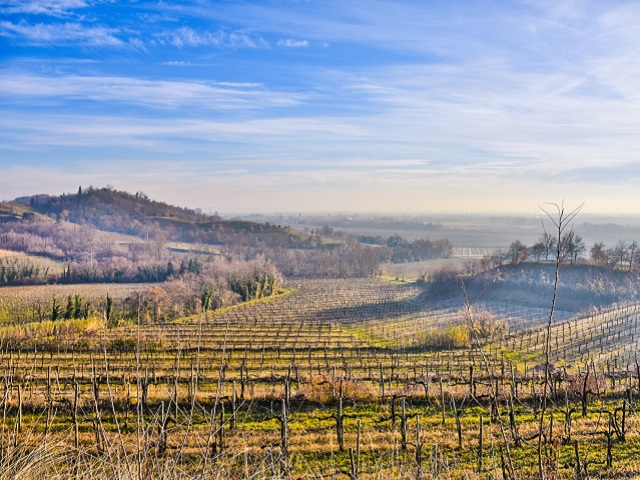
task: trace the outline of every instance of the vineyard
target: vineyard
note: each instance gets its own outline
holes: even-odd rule
[[[42,285],[34,286],[2,287],[0,295],[0,326],[22,324],[30,322],[40,322],[49,318],[53,301],[63,302],[70,296],[78,295],[83,298],[86,304],[98,310],[104,310],[104,304],[107,295],[122,300],[138,292],[142,292],[149,288],[151,284],[137,283],[129,284],[57,285],[53,286]]]
[[[453,249],[453,257],[476,258],[481,258],[485,256],[493,254],[494,249],[490,248],[482,247],[457,247]]]
[[[420,284],[369,279],[296,280],[288,283],[286,293],[163,324],[107,326],[104,321],[64,321],[38,333],[26,349],[11,336],[3,336],[0,352],[2,373],[2,421],[0,444],[4,478],[33,477],[90,478],[539,478],[541,470],[546,478],[630,477],[640,471],[640,420],[636,413],[640,391],[640,368],[636,362],[640,311],[637,304],[612,305],[576,315],[559,311],[550,333],[551,382],[544,382],[544,346],[549,310],[493,301],[469,307],[455,301],[429,302]],[[465,312],[490,314],[493,321],[506,327],[490,338],[459,346],[451,328],[464,321]],[[23,289],[1,289],[3,305],[20,300]],[[110,295],[130,295],[133,291],[120,284]],[[105,290],[81,293],[97,302]],[[72,295],[71,290],[56,290],[58,296]]]

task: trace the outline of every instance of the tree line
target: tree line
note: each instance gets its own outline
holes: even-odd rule
[[[359,242],[370,245],[375,245],[388,248],[387,257],[389,262],[394,263],[398,263],[417,262],[431,259],[442,258],[450,258],[453,251],[453,247],[448,239],[444,239],[432,240],[428,238],[423,238],[410,241],[398,234],[395,234],[388,237],[363,235],[357,238]]]
[[[614,247],[607,248],[603,242],[595,242],[588,251],[583,238],[572,229],[562,235],[559,248],[557,239],[545,232],[534,244],[529,247],[519,240],[513,241],[508,247],[499,249],[484,259],[495,266],[500,266],[506,263],[515,264],[529,260],[540,261],[554,261],[560,255],[560,261],[574,263],[588,261],[593,264],[619,270],[632,271],[635,267],[640,266],[640,252],[637,241],[619,240]],[[588,252],[589,256],[585,257]]]
[[[88,298],[79,293],[69,295],[63,300],[54,295],[48,299],[32,299],[28,308],[33,321],[53,321],[84,320],[99,318],[106,320],[108,325],[114,326],[122,322],[153,324],[162,323],[178,318],[192,315],[274,295],[281,292],[282,276],[275,266],[264,259],[257,259],[250,261],[224,261],[202,264],[199,269],[180,273],[178,269],[167,281],[143,287],[138,291],[126,297],[113,297],[108,294],[101,299],[93,297]]]

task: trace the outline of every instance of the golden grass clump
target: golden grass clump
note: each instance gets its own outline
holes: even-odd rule
[[[376,396],[376,391],[374,387],[368,383],[350,380],[338,379],[328,375],[318,375],[308,376],[301,377],[300,387],[296,395],[298,399],[302,399],[313,402],[324,404],[335,402],[339,398],[341,392],[343,400],[351,403],[366,402],[374,400]]]

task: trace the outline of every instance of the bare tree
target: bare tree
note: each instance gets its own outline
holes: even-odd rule
[[[636,241],[633,241],[629,244],[628,251],[629,271],[631,271],[633,267],[637,255],[638,245]]]
[[[545,254],[545,247],[543,243],[539,241],[535,243],[534,243],[530,250],[530,254],[536,261],[540,261],[541,257]]]
[[[494,251],[492,255],[492,258],[497,265],[498,266],[502,266],[506,260],[510,258],[510,253],[509,249],[503,248]]]
[[[577,234],[573,234],[573,251],[572,262],[576,262],[582,255],[586,250],[586,246],[581,236]]]
[[[543,247],[543,253],[545,257],[545,260],[549,261],[549,256],[555,254],[557,241],[554,236],[550,234],[545,231],[541,237],[540,236],[539,242]]]
[[[537,448],[539,473],[542,480],[546,478],[546,472],[544,463],[542,445],[545,415],[547,404],[547,400],[550,384],[550,367],[551,331],[555,309],[559,279],[559,272],[562,259],[562,239],[566,232],[565,231],[579,212],[584,204],[584,203],[568,213],[565,210],[564,201],[560,205],[553,203],[547,204],[556,208],[556,214],[552,215],[548,211],[541,207],[541,209],[551,221],[554,226],[554,230],[557,235],[555,273],[553,292],[549,317],[545,334],[544,354],[545,358],[545,377],[538,433],[538,443]]]
[[[607,264],[607,253],[603,242],[597,242],[590,248],[590,254],[592,262],[598,265],[603,265],[603,266]]]
[[[615,264],[619,265],[620,269],[623,269],[623,265],[628,259],[629,250],[629,246],[625,240],[619,240],[614,248],[612,252],[613,256],[615,259]]]
[[[559,249],[562,261],[567,258],[574,264],[586,249],[586,247],[582,239],[582,237],[575,233],[576,232],[572,229],[563,234],[560,240],[560,249]]]
[[[521,262],[526,261],[529,255],[529,251],[526,245],[519,240],[515,240],[509,247],[508,253],[511,264],[516,264]]]

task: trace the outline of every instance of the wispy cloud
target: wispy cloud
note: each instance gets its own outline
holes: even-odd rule
[[[29,0],[25,1],[21,0],[10,0],[3,2],[5,4],[0,7],[0,12],[7,14],[20,14],[41,15],[57,17],[65,17],[71,15],[73,10],[84,8],[88,6],[84,0]]]
[[[161,65],[165,65],[175,67],[197,67],[199,68],[204,67],[212,67],[216,65],[213,63],[196,62],[181,60],[172,60],[168,61],[160,62]]]
[[[79,23],[29,24],[24,21],[17,23],[2,21],[0,25],[0,37],[6,37],[21,45],[80,45],[104,47],[121,47],[126,43],[118,37],[119,30],[115,28],[92,26],[86,26]]]
[[[217,2],[210,1],[94,4],[89,0],[5,2],[0,28],[0,42],[13,47],[0,69],[0,149],[5,159],[73,159],[101,179],[106,174],[84,158],[127,159],[112,165],[123,178],[145,179],[144,161],[154,157],[153,183],[168,183],[182,170],[186,182],[208,184],[231,204],[239,205],[237,191],[261,191],[287,205],[338,207],[341,199],[344,205],[398,208],[463,207],[465,201],[479,205],[521,204],[597,191],[627,201],[634,191],[640,155],[637,133],[640,129],[640,39],[635,21],[640,14],[640,5],[625,3],[526,1],[507,7],[497,4],[371,0],[365,9],[356,1],[286,2],[277,1]],[[91,60],[92,64],[66,62],[69,57]],[[182,195],[195,199],[193,190],[185,187]],[[246,206],[256,201],[246,194]]]
[[[241,31],[233,31],[219,30],[215,32],[205,31],[199,31],[190,27],[182,27],[177,29],[163,32],[155,35],[155,37],[161,44],[170,44],[176,47],[199,47],[208,46],[238,48],[263,48],[268,46],[268,43],[260,37]]]
[[[259,84],[247,83],[161,80],[157,81],[126,77],[59,76],[41,76],[6,72],[0,72],[0,99],[3,95],[7,101],[13,102],[45,97],[60,101],[68,99],[102,102],[120,102],[132,105],[166,108],[194,107],[213,110],[246,109],[293,106],[301,101],[303,95],[270,90]]]
[[[306,40],[282,39],[277,42],[277,45],[281,47],[298,48],[308,47],[310,45],[308,41]]]
[[[337,119],[318,119],[289,118],[258,120],[207,120],[203,119],[130,117],[101,115],[43,115],[34,120],[31,116],[5,112],[0,118],[3,135],[19,138],[19,143],[34,145],[58,147],[63,146],[86,148],[110,146],[114,148],[123,147],[133,147],[140,151],[150,149],[154,151],[163,150],[172,144],[177,151],[198,151],[204,145],[204,151],[211,151],[212,145],[217,145],[223,149],[230,148],[226,153],[233,153],[233,160],[250,154],[255,146],[261,146],[265,156],[273,155],[284,160],[310,158],[321,158],[324,152],[330,151],[334,147],[327,140],[332,139],[338,144],[363,134],[356,125],[349,125]],[[278,153],[284,143],[303,137],[310,140],[309,145],[291,143],[289,153]],[[3,147],[9,148],[12,141],[6,140]],[[317,150],[322,142],[326,143],[325,149]],[[180,144],[179,139],[192,141]]]

